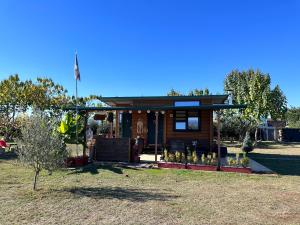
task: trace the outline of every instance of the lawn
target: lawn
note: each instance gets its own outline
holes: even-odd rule
[[[0,160],[0,200],[1,204],[0,217],[0,224],[300,224],[300,176],[253,175],[230,173],[177,170],[139,169],[122,168],[117,166],[96,166],[90,165],[82,169],[74,170],[64,170],[55,172],[50,176],[44,172],[40,178],[38,191],[34,193],[31,189],[33,172],[16,163],[14,159],[8,158]]]
[[[259,145],[254,151],[249,154],[249,157],[269,168],[275,172],[281,175],[293,175],[300,176],[300,143],[282,144],[278,144],[270,142],[262,142],[264,143],[259,143]],[[231,153],[240,152],[240,148],[229,147],[229,152]]]

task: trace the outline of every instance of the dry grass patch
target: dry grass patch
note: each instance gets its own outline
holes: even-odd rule
[[[54,172],[52,176],[43,173],[36,193],[31,190],[32,172],[25,168],[15,164],[11,161],[0,161],[0,200],[1,204],[0,219],[0,224],[284,224],[300,224],[300,176],[279,176],[257,175],[179,170],[138,169],[138,170],[111,166],[103,167],[88,166],[84,170]]]

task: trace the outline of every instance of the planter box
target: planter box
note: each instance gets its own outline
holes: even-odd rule
[[[247,167],[233,167],[223,166],[225,167],[221,167],[221,170],[225,172],[231,172],[246,173],[252,173],[252,172],[251,168]]]
[[[211,171],[215,171],[217,170],[217,166],[209,165],[191,164],[187,164],[187,165],[181,163],[165,162],[158,162],[158,167],[161,168],[166,168],[183,169],[198,170]],[[252,173],[251,168],[236,167],[222,166],[221,169],[221,171],[228,172],[247,173]]]
[[[217,167],[212,165],[202,165],[192,164],[188,164],[187,167],[187,169],[195,170],[199,170],[212,171],[216,171]]]
[[[159,168],[167,168],[182,169],[186,169],[186,165],[181,163],[165,162],[159,162],[158,165]]]
[[[77,157],[70,157],[65,160],[65,165],[68,167],[80,167],[88,164],[88,157],[86,156],[79,156]]]

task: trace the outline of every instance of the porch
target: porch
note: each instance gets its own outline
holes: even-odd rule
[[[199,145],[204,152],[211,152],[214,148],[217,153],[221,153],[220,136],[220,128],[214,137],[213,118],[214,112],[217,116],[218,122],[218,129],[220,125],[219,111],[224,109],[245,108],[245,105],[237,105],[223,104],[227,97],[224,95],[211,96],[169,96],[147,97],[125,97],[103,98],[103,101],[110,106],[104,107],[79,107],[68,108],[68,110],[75,110],[84,111],[87,118],[92,113],[96,115],[100,113],[104,115],[104,119],[109,121],[109,131],[105,134],[96,134],[95,137],[96,154],[95,159],[99,161],[124,161],[126,162],[138,160],[138,155],[145,153],[145,149],[153,149],[154,157],[154,162],[158,161],[163,148],[173,146],[174,150],[185,151],[186,146]],[[184,146],[176,146],[176,142],[183,142]],[[132,156],[137,154],[137,158]]]

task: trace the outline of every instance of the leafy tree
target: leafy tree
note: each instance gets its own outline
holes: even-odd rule
[[[221,120],[222,124],[221,129],[221,135],[227,139],[232,141],[237,140],[242,141],[247,131],[252,130],[252,122],[248,120],[245,120],[243,116],[239,110],[235,109],[230,109],[232,110],[221,110]]]
[[[209,95],[210,91],[209,93],[209,89],[205,88],[207,89],[201,90],[203,89],[196,89],[198,88],[195,89],[190,91],[188,95],[191,96],[196,96]]]
[[[84,144],[85,142],[84,137],[85,133],[84,130],[85,120],[84,115],[81,114],[83,113],[79,113],[76,117],[76,115],[74,111],[69,111],[69,112],[65,114],[64,118],[61,121],[58,129],[59,133],[63,135],[66,143],[75,144],[73,143],[85,145]],[[78,141],[77,142],[76,129],[77,128]]]
[[[167,94],[167,96],[182,96],[182,94],[178,91],[177,91],[172,88]]]
[[[38,177],[40,173],[43,169],[50,171],[52,171],[63,165],[63,161],[67,155],[66,147],[64,143],[63,139],[57,131],[57,122],[46,113],[38,112],[34,111],[21,130],[22,137],[18,141],[18,147],[17,153],[21,162],[27,165],[33,169],[35,173],[33,185],[33,189],[36,190]]]
[[[273,90],[271,90],[270,97],[270,104],[269,106],[271,118],[275,120],[284,120],[287,110],[287,101],[286,97],[283,92],[277,84]]]
[[[190,91],[187,95],[190,96],[195,96],[208,95],[210,94],[209,89],[205,88],[204,90],[200,89],[196,89],[198,88],[195,89]],[[178,91],[177,91],[172,88],[167,94],[167,96],[186,96],[186,94],[183,94]]]
[[[0,130],[4,135],[6,140],[10,140],[19,128],[19,126],[16,120],[18,114],[27,111],[28,101],[26,94],[28,92],[26,91],[27,87],[25,82],[20,81],[19,77],[16,73],[16,75],[12,75],[7,79],[0,81],[0,104],[1,108],[0,115]]]
[[[261,71],[249,69],[250,70],[239,72],[237,69],[228,74],[224,82],[224,90],[232,90],[234,98],[234,102],[238,104],[247,104],[247,107],[242,113],[243,118],[251,123],[251,127],[252,126],[256,127],[255,136],[255,141],[257,141],[258,126],[261,122],[261,118],[266,118],[270,115],[273,115],[277,118],[284,116],[284,107],[286,107],[286,99],[278,85],[273,91],[270,87],[271,81],[269,74],[262,73]],[[279,105],[280,109],[276,109]]]
[[[287,110],[286,116],[288,127],[293,128],[300,128],[300,107],[296,108],[297,107],[291,107],[291,108]]]
[[[30,80],[28,83],[29,89],[31,94],[29,99],[30,103],[30,105],[40,110],[49,110],[66,104],[70,101],[69,100],[66,94],[67,94],[67,90],[61,85],[54,83],[53,79],[47,78],[37,78],[37,82],[33,84]]]

